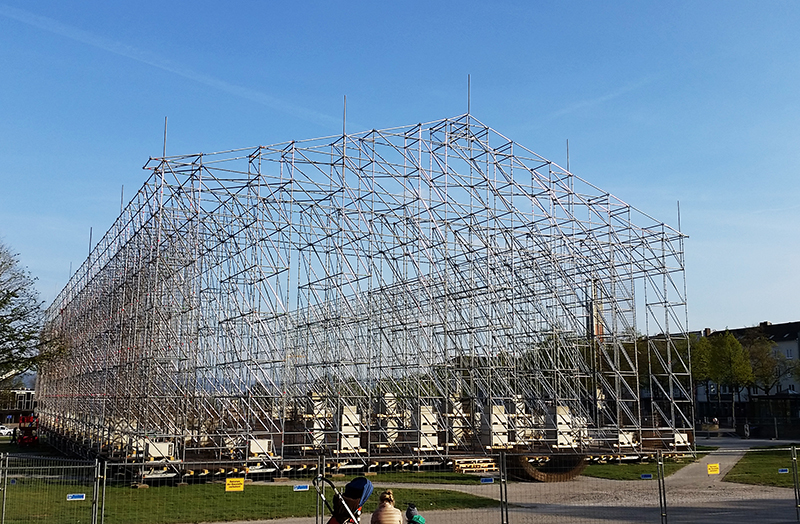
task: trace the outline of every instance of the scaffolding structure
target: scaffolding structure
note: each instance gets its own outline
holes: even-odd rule
[[[67,352],[40,371],[37,387],[39,425],[88,451],[189,460],[201,457],[279,461],[325,454],[364,460],[391,454],[446,456],[507,448],[541,452],[683,448],[692,445],[692,411],[682,233],[654,219],[466,115],[423,124],[207,154],[153,158],[146,164],[149,178],[48,309],[46,329],[67,341]]]

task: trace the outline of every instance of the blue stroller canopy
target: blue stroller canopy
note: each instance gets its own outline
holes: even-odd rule
[[[358,477],[346,484],[343,496],[352,499],[359,500],[358,507],[362,507],[372,494],[373,490],[373,485],[370,480],[365,477]]]

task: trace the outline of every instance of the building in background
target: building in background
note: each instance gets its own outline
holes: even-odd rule
[[[705,330],[699,336],[714,337],[729,332],[749,351],[751,363],[755,368],[760,365],[763,374],[771,368],[773,376],[769,379],[756,380],[754,384],[735,391],[730,387],[713,383],[696,384],[697,417],[705,423],[717,417],[723,426],[733,424],[732,401],[736,407],[736,431],[744,435],[744,425],[748,424],[749,433],[754,436],[781,437],[800,436],[800,358],[800,321],[786,323],[774,324],[764,321],[755,326],[717,331]],[[760,360],[757,347],[770,349],[764,352],[772,357],[768,361]]]

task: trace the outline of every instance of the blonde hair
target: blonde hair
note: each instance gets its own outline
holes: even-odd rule
[[[380,503],[387,502],[393,505],[395,501],[392,490],[386,490],[381,493],[379,499]]]

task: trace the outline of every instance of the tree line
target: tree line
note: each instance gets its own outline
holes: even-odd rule
[[[783,381],[792,377],[800,381],[800,366],[796,360],[787,358],[784,354],[775,350],[776,344],[765,336],[757,327],[746,331],[744,335],[738,338],[728,331],[695,338],[691,350],[692,377],[697,388],[704,388],[708,401],[715,395],[718,404],[721,404],[721,387],[727,387],[731,392],[731,410],[734,426],[736,421],[735,410],[736,401],[741,401],[741,391],[746,390],[749,394],[761,392],[769,396]]]

